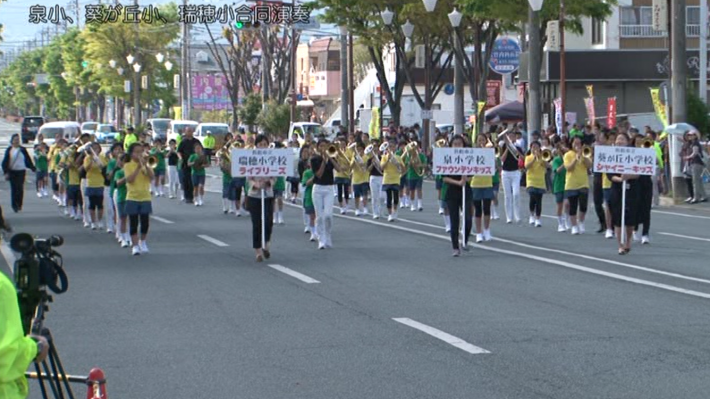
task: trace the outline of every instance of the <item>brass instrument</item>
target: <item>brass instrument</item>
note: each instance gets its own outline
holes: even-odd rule
[[[380,170],[380,160],[378,156],[374,152],[374,148],[375,148],[373,144],[370,144],[365,148],[364,153],[365,155],[369,155],[372,154],[373,161],[373,165],[379,170]]]
[[[274,149],[276,148],[276,144],[277,143],[274,142],[270,143],[268,148],[270,149]]]
[[[591,146],[587,145],[584,145],[582,149],[582,156],[585,158],[591,159],[593,156],[593,150]]]
[[[494,154],[496,158],[499,158],[501,155],[501,151],[500,147],[496,146],[494,148]]]
[[[236,141],[235,142],[231,144],[230,149],[240,149],[244,148],[244,144],[242,142]]]
[[[346,148],[350,150],[355,150],[355,149],[357,145],[357,143],[355,142],[351,143],[350,143]]]
[[[379,149],[380,153],[384,153],[388,151],[389,147],[389,142],[384,142],[380,145]]]
[[[508,151],[516,160],[520,158],[521,155],[518,150],[516,146],[512,143],[507,134],[509,132],[510,128],[501,133],[502,137],[503,136],[506,147]]]
[[[153,155],[149,155],[147,158],[147,159],[146,163],[149,168],[154,169],[158,166],[158,160],[157,156]]]
[[[655,142],[652,138],[648,137],[642,140],[640,144],[637,145],[637,147],[642,148],[650,148],[654,147],[655,143]]]
[[[418,155],[419,151],[419,150],[417,142],[413,141],[406,145],[404,152],[410,155],[411,156]]]
[[[438,148],[446,147],[447,145],[447,140],[442,138],[442,139],[437,140],[435,144],[435,147]]]
[[[338,156],[339,155],[339,151],[338,147],[334,144],[332,144],[327,148],[326,153],[326,155],[330,158],[334,158]]]
[[[550,162],[550,161],[552,158],[552,151],[548,149],[543,149],[541,155],[541,159],[545,162]]]

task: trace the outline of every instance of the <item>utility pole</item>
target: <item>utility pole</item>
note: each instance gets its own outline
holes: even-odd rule
[[[137,128],[141,123],[141,107],[140,98],[141,84],[140,71],[134,71],[133,88],[134,116],[134,127]],[[134,23],[134,56],[137,64],[144,61],[139,58],[139,28],[138,23]],[[138,8],[138,0],[134,0],[134,5]],[[129,66],[129,68],[133,68]]]
[[[699,76],[699,96],[702,101],[707,104],[707,83],[708,75],[707,68],[708,62],[707,55],[708,47],[707,49],[708,39],[708,4],[707,0],[700,0],[700,35],[699,39],[700,45],[700,53],[699,57],[700,61]]]
[[[77,23],[77,27],[80,31],[81,30],[80,11],[80,4],[79,0],[75,0],[76,13]],[[135,2],[136,5],[138,5],[137,0]]]
[[[565,50],[565,9],[564,0],[560,0],[559,30],[560,38],[560,93],[561,105],[560,109],[562,121],[561,126],[563,132],[558,132],[558,135],[564,134],[566,129],[566,73]]]
[[[528,70],[528,113],[527,117],[528,129],[528,143],[530,143],[533,130],[541,132],[540,82],[541,49],[540,26],[539,13],[529,6],[529,14],[528,33],[530,42],[528,48],[529,61]]]
[[[348,115],[349,107],[348,83],[347,52],[347,28],[344,26],[340,26],[340,55],[341,87],[341,115],[340,126],[348,127],[349,125]]]
[[[296,121],[297,107],[296,84],[296,67],[297,49],[298,43],[296,43],[296,33],[295,24],[292,24],[291,29],[291,46],[290,65],[291,83],[290,96],[291,100],[290,109],[290,121],[292,125]],[[295,0],[292,0],[292,11],[295,7]],[[262,59],[264,59],[264,52],[262,48]],[[266,70],[261,73],[266,78],[265,72]],[[289,136],[286,140],[290,140]]]
[[[350,32],[348,35],[348,78],[349,94],[348,92],[349,100],[349,116],[348,118],[349,122],[348,131],[352,133],[355,132],[355,115],[354,92],[355,88],[354,83],[354,76],[353,37]]]
[[[188,105],[187,97],[188,95],[187,85],[188,87],[187,73],[188,65],[187,67],[188,49],[188,31],[187,24],[183,23],[181,27],[182,33],[181,63],[180,80],[181,108],[182,112],[181,119],[189,119],[184,115],[187,115]],[[183,0],[183,5],[187,7],[187,0]]]
[[[454,134],[459,135],[463,135],[464,103],[464,90],[463,65],[461,57],[454,57],[454,124]]]
[[[687,117],[686,100],[686,83],[687,75],[686,52],[686,0],[673,0],[670,14],[672,21],[671,53],[672,57],[671,65],[672,119],[673,123],[685,122]],[[680,155],[681,135],[669,135],[670,146],[672,186],[674,202],[679,203],[687,197],[687,187],[680,166]],[[701,65],[701,69],[705,69],[706,65]],[[701,24],[708,22],[700,20]]]

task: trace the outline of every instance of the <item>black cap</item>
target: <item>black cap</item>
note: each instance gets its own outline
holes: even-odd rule
[[[134,127],[133,126],[129,126],[127,129],[128,132],[132,132],[134,131]]]

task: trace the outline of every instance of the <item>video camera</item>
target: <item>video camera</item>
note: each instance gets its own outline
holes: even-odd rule
[[[21,257],[15,262],[14,271],[23,326],[25,333],[33,333],[38,334],[41,330],[44,311],[48,310],[46,305],[54,299],[47,292],[46,288],[57,294],[62,294],[68,290],[68,278],[63,268],[63,258],[54,248],[62,245],[64,240],[61,236],[54,235],[46,239],[37,239],[26,233],[20,233],[13,236],[10,241],[10,247],[15,251],[21,253]]]

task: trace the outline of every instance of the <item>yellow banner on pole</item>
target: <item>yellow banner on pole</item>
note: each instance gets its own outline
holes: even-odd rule
[[[594,97],[593,92],[593,85],[586,85],[586,89],[588,94],[588,97]]]
[[[665,107],[662,103],[660,99],[660,88],[650,88],[650,92],[655,112],[659,120],[662,124],[664,128],[668,126],[668,122],[667,117],[665,111]]]
[[[485,107],[486,103],[485,101],[477,101],[477,112],[475,115],[471,115],[472,128],[471,133],[471,145],[475,145],[476,141],[478,125],[478,119],[481,115],[482,112]]]
[[[379,139],[380,135],[379,116],[379,107],[372,107],[371,118],[369,128],[369,135],[371,139]]]
[[[182,108],[179,106],[175,106],[177,107],[173,107],[174,117],[173,119],[176,120],[182,120]]]

